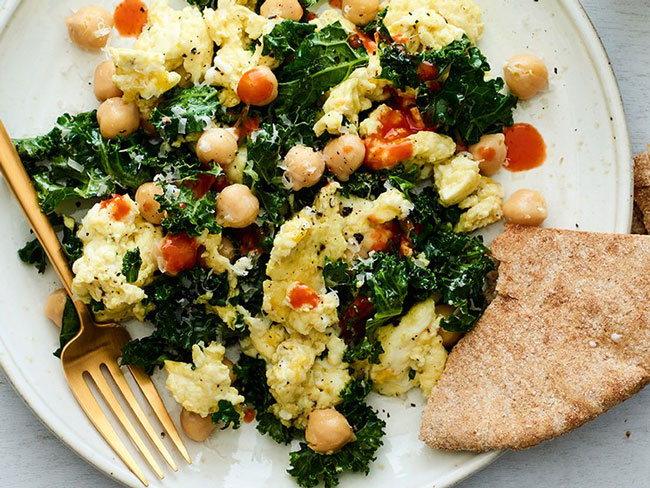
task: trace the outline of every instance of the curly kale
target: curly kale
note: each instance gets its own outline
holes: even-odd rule
[[[38,239],[34,238],[28,242],[23,247],[18,250],[18,257],[25,263],[35,266],[39,273],[44,273],[47,265],[47,258],[43,249]]]
[[[152,322],[155,328],[150,336],[128,342],[122,350],[122,364],[140,366],[150,373],[157,367],[161,367],[165,360],[191,362],[191,354],[192,346],[201,342],[208,344],[213,341],[225,342],[242,337],[246,331],[238,328],[231,328],[206,307],[211,306],[222,306],[226,304],[229,288],[227,273],[217,274],[199,267],[179,273],[176,277],[163,276],[144,289],[149,303],[153,308],[145,317]]]
[[[142,263],[142,259],[140,249],[137,247],[127,251],[124,256],[122,262],[122,266],[121,273],[125,278],[128,283],[134,283],[138,278],[139,273]]]
[[[332,454],[319,454],[312,450],[306,443],[302,442],[298,451],[291,452],[289,474],[293,476],[301,488],[313,488],[322,483],[325,488],[331,488],[338,485],[340,474],[346,471],[368,473],[372,462],[376,459],[375,453],[383,444],[382,438],[385,434],[385,422],[379,418],[376,411],[370,407],[363,401],[369,392],[371,387],[370,382],[364,379],[351,381],[340,395],[343,401],[337,408],[346,418],[350,424],[356,436],[356,440],[347,444],[340,450]]]
[[[304,39],[316,30],[316,25],[302,22],[298,22],[291,20],[285,20],[275,25],[271,32],[264,35],[262,39],[263,45],[262,55],[271,55],[281,62],[294,54]]]
[[[160,204],[160,212],[166,213],[161,224],[169,233],[175,234],[184,233],[190,236],[200,236],[204,230],[210,234],[219,234],[222,227],[216,222],[216,193],[210,190],[198,199],[191,188],[183,185],[178,186],[166,185],[162,194],[155,196],[155,200]]]
[[[62,324],[59,339],[60,344],[58,349],[53,353],[56,357],[60,358],[62,350],[69,341],[76,336],[80,328],[80,320],[76,309],[72,300],[67,296],[62,317]]]
[[[231,402],[223,399],[218,401],[218,410],[211,415],[212,422],[220,427],[222,431],[232,426],[233,429],[238,429],[241,425],[241,414],[236,410]]]
[[[366,168],[361,168],[352,174],[347,182],[342,182],[340,192],[343,197],[355,196],[367,199],[374,199],[386,190],[389,185],[400,190],[408,197],[411,190],[419,179],[420,175],[420,168],[416,165],[412,165],[408,167],[400,165],[394,168],[379,170],[370,170]]]

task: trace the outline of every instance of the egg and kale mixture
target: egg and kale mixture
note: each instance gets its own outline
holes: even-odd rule
[[[134,318],[152,323],[152,334],[124,346],[122,364],[167,371],[167,388],[185,410],[210,419],[222,428],[239,428],[245,413],[255,412],[258,431],[282,444],[308,437],[290,456],[290,472],[301,486],[335,485],[342,470],[366,472],[383,440],[385,421],[363,400],[371,389],[383,395],[399,395],[418,387],[427,396],[444,369],[448,348],[477,322],[486,305],[483,289],[494,264],[480,238],[470,233],[501,219],[502,191],[466,149],[486,134],[495,134],[511,124],[517,98],[503,92],[503,80],[489,78],[489,65],[475,44],[482,35],[481,10],[470,0],[390,0],[366,26],[354,25],[341,10],[330,8],[317,15],[307,10],[312,0],[304,0],[301,21],[262,16],[259,7],[241,0],[199,1],[177,11],[164,0],[150,1],[148,23],[131,48],[108,48],[115,70],[113,81],[122,93],[121,103],[137,107],[144,128],[107,138],[95,111],[60,117],[51,133],[14,141],[38,192],[41,208],[62,231],[62,244],[74,272],[74,294],[90,305],[98,320],[122,321]],[[310,414],[319,410],[342,413],[350,433],[344,444],[324,453],[309,434]],[[251,71],[277,80],[277,88],[253,103],[244,85],[253,79]],[[24,260],[44,266],[42,251],[32,242],[19,252]],[[77,222],[65,213],[70,201],[87,202],[88,213]],[[213,148],[204,136],[220,129],[217,149],[223,160],[206,157]],[[62,343],[74,334],[74,320],[63,320]],[[362,151],[357,165],[345,158]]]

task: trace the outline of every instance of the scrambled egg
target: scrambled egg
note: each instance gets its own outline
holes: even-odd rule
[[[391,0],[388,5],[387,13],[384,19],[384,23],[392,37],[397,41],[404,43],[409,51],[417,51],[423,48],[440,49],[461,38],[466,33],[472,42],[476,43],[483,33],[483,25],[481,21],[481,11],[472,0]]]
[[[477,189],[481,179],[479,172],[479,163],[463,154],[459,154],[443,164],[437,165],[434,169],[435,181],[435,185],[438,190],[439,196],[442,203],[447,206],[457,204],[467,197]]]
[[[189,6],[181,10],[172,9],[166,0],[152,0],[149,7],[148,22],[143,31],[134,43],[133,49],[119,48],[110,48],[109,50],[116,68],[115,83],[124,93],[125,98],[134,99],[139,96],[145,99],[159,96],[177,84],[183,79],[195,83],[200,82],[211,64],[213,52],[213,43],[208,33],[208,29],[198,8]]]
[[[280,323],[302,334],[308,334],[315,330],[321,333],[338,321],[337,311],[338,299],[335,294],[327,293],[321,270],[327,256],[331,261],[345,257],[349,259],[363,254],[361,244],[367,243],[366,253],[371,246],[374,234],[385,223],[397,218],[404,219],[414,206],[397,190],[389,189],[373,202],[354,197],[346,199],[336,194],[340,186],[336,183],[331,183],[320,191],[312,207],[307,207],[282,225],[275,238],[267,269],[268,280],[264,282],[264,298],[263,309],[273,321]],[[311,309],[294,309],[287,301],[288,290],[297,283],[304,283],[318,294],[321,303]],[[364,236],[361,243],[354,235]],[[343,216],[345,206],[347,215]]]
[[[379,364],[370,365],[370,377],[376,390],[380,393],[386,395],[398,395],[406,392],[415,386],[419,386],[425,395],[428,395],[442,373],[446,362],[447,353],[438,334],[439,325],[441,317],[435,313],[435,300],[430,299],[413,306],[409,311],[400,321],[398,326],[388,325],[381,327],[376,334],[382,345],[384,351],[379,358]]]
[[[252,53],[249,48],[252,41],[258,39],[273,29],[275,22],[259,15],[245,6],[239,4],[234,0],[220,0],[216,10],[207,9],[203,12],[210,36],[219,48],[213,60],[213,66],[206,72],[205,79],[208,84],[225,88],[219,94],[221,103],[227,107],[236,106],[240,101],[236,92],[239,81],[243,73],[250,68],[260,65],[268,66],[272,68],[278,65],[275,59],[261,54],[263,47],[260,42]]]
[[[326,131],[331,134],[356,133],[359,122],[359,113],[371,108],[373,102],[385,100],[389,96],[383,89],[389,84],[388,80],[377,79],[381,72],[381,67],[379,63],[379,55],[371,55],[368,66],[356,69],[349,78],[331,89],[323,106],[324,115],[314,124],[314,132],[319,136]],[[348,124],[344,125],[345,120]]]
[[[503,192],[501,186],[489,178],[482,176],[476,191],[468,197],[461,201],[458,205],[461,209],[467,209],[467,211],[460,215],[460,219],[454,229],[457,232],[469,232],[487,226],[500,220],[502,216],[502,206]]]
[[[334,9],[330,8],[325,10],[315,18],[310,21],[310,23],[316,25],[318,31],[329,25],[338,21],[344,29],[350,33],[355,32],[356,26],[342,15],[342,11],[339,9]]]
[[[77,235],[83,244],[83,255],[73,265],[74,278],[73,283],[73,291],[77,297],[86,303],[90,303],[91,299],[103,303],[106,308],[97,314],[100,320],[121,320],[133,317],[143,320],[146,310],[141,302],[146,297],[143,288],[151,282],[154,273],[158,268],[155,257],[156,250],[162,236],[161,228],[147,222],[140,216],[137,204],[126,195],[122,198],[130,207],[130,212],[119,222],[112,217],[110,205],[95,204],[82,220]],[[137,280],[133,283],[128,283],[122,272],[122,260],[126,252],[137,247],[140,251],[142,263]]]
[[[225,349],[223,345],[213,342],[207,347],[202,344],[192,346],[192,354],[193,364],[171,361],[165,361],[165,369],[168,374],[166,386],[175,399],[179,403],[187,410],[198,414],[204,417],[218,411],[218,400],[227,400],[234,406],[242,404],[245,400],[231,385],[229,368],[223,362]]]

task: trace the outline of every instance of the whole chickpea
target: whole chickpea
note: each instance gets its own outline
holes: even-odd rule
[[[260,15],[267,18],[279,18],[300,21],[303,15],[303,10],[298,0],[265,0],[260,8]]]
[[[61,328],[64,309],[68,296],[65,290],[62,288],[54,291],[49,295],[45,303],[45,307],[44,308],[46,316],[59,328]]]
[[[218,250],[221,255],[225,257],[230,261],[234,260],[235,254],[235,246],[229,238],[222,236],[221,243]]]
[[[316,452],[324,454],[331,454],[339,450],[346,444],[357,439],[346,418],[334,408],[316,410],[310,413],[307,426],[305,433],[305,438],[310,448]]]
[[[103,101],[109,98],[121,97],[123,93],[115,84],[112,78],[116,71],[113,62],[108,60],[99,64],[96,68],[94,74],[94,94],[99,101]]]
[[[91,50],[97,50],[106,46],[113,24],[113,19],[111,13],[99,6],[84,6],[65,19],[65,21],[71,40],[80,47]]]
[[[197,142],[196,149],[196,153],[199,159],[202,163],[207,164],[214,162],[224,167],[230,165],[235,158],[238,147],[238,142],[235,136],[229,131],[223,128],[213,128],[203,132]]]
[[[321,178],[324,172],[325,166],[325,161],[323,154],[307,146],[298,145],[290,149],[284,158],[284,162],[287,168],[287,176],[292,185],[293,190],[298,190],[315,185]]]
[[[548,84],[548,71],[543,61],[539,58],[530,54],[520,54],[512,57],[507,63],[504,69],[504,78],[511,92],[524,101],[533,97]]]
[[[138,205],[140,213],[145,220],[153,224],[159,225],[165,216],[163,212],[160,212],[160,203],[155,200],[155,195],[163,195],[163,189],[159,186],[152,182],[148,182],[141,185],[137,190],[135,194],[135,200]]]
[[[546,201],[538,191],[523,189],[515,192],[503,205],[503,214],[506,221],[511,224],[516,224],[530,226],[539,226],[543,223],[547,216],[547,208]]]
[[[274,73],[266,66],[257,66],[244,72],[238,83],[237,90],[238,96],[243,103],[258,106],[264,106],[269,104],[277,98],[278,92],[278,82]]]
[[[362,164],[364,160],[366,151],[365,145],[359,136],[351,134],[346,134],[332,140],[327,144],[323,150],[323,155],[327,166],[332,173],[341,181],[348,181],[350,175],[356,171]]]
[[[460,339],[464,334],[460,332],[448,331],[441,327],[437,330],[442,339],[442,343],[445,348],[449,349],[455,345]],[[436,306],[435,310],[437,314],[445,318],[454,313],[455,308],[446,304],[441,304]]]
[[[498,172],[502,167],[507,157],[507,147],[505,144],[505,137],[503,133],[491,134],[482,136],[479,142],[469,147],[469,151],[472,155],[475,161],[479,161],[479,166],[481,174],[485,176],[492,176]]]
[[[225,227],[236,228],[244,228],[254,223],[259,212],[259,201],[248,187],[242,184],[233,184],[223,189],[217,198],[217,220],[219,224]]]
[[[380,8],[380,0],[342,0],[342,9],[344,17],[356,25],[363,26],[372,21],[376,16]]]
[[[180,415],[180,420],[181,426],[186,436],[192,440],[198,442],[202,442],[206,440],[215,429],[216,425],[212,421],[211,416],[203,417],[198,414],[189,411],[183,408]]]
[[[138,109],[135,103],[131,102],[125,102],[122,98],[114,97],[106,100],[100,105],[97,111],[97,119],[102,136],[107,139],[113,139],[118,136],[127,137],[138,129],[140,125],[140,117]]]

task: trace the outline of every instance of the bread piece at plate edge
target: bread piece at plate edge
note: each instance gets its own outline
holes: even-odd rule
[[[508,226],[505,233],[493,242],[492,251],[500,262],[497,295],[473,331],[465,336],[450,354],[445,371],[431,394],[423,416],[421,438],[432,447],[451,450],[487,451],[494,449],[523,449],[563,434],[583,424],[635,393],[650,381],[650,236],[618,235]]]

